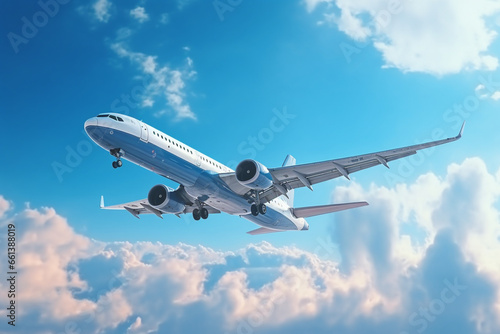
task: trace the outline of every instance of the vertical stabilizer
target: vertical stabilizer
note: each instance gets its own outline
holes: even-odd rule
[[[287,192],[288,198],[284,196],[281,196],[282,199],[291,207],[293,207],[294,197],[294,189],[291,190]],[[287,155],[282,165],[282,167],[288,166],[292,166],[296,164],[296,159],[291,155]]]

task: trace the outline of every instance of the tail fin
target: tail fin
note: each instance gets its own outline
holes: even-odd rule
[[[294,191],[293,189],[287,192],[288,199],[286,196],[281,196],[282,199],[287,203],[289,207],[293,207],[294,197]],[[282,165],[282,167],[295,165],[296,163],[296,159],[291,155],[287,155]]]

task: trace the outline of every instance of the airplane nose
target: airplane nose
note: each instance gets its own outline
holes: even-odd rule
[[[96,126],[98,125],[97,118],[98,117],[94,117],[89,119],[85,122],[84,127],[86,130],[88,126]]]

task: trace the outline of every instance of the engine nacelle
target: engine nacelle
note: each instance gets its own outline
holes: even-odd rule
[[[239,163],[236,169],[236,177],[238,182],[242,185],[249,188],[257,190],[263,190],[268,188],[272,186],[273,182],[272,176],[266,167],[260,163],[254,160],[250,159],[246,159]]]
[[[155,186],[149,191],[147,200],[150,205],[156,209],[161,211],[165,213],[179,213],[184,211],[185,207],[181,200],[176,192],[164,185],[159,184]]]

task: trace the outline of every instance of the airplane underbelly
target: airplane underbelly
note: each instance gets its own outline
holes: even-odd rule
[[[243,216],[242,217],[260,226],[269,228],[273,229],[286,230],[298,230],[297,226],[288,218],[280,212],[270,208],[269,207],[265,215],[260,214],[257,216],[253,216],[252,214],[248,214]]]

